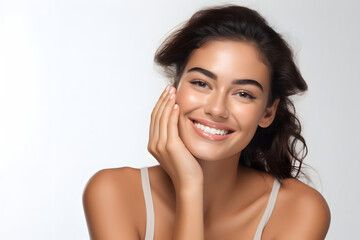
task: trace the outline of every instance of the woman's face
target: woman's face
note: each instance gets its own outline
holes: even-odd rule
[[[176,101],[180,108],[179,125],[179,134],[185,145],[196,158],[209,161],[214,160],[226,159],[234,157],[238,159],[241,152],[251,140],[258,126],[265,127],[270,125],[274,117],[278,101],[271,107],[267,108],[270,84],[270,76],[268,67],[261,60],[257,48],[252,44],[245,42],[225,40],[227,41],[210,41],[193,51],[181,77],[177,91]]]

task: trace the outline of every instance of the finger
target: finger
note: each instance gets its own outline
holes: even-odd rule
[[[164,108],[159,121],[159,139],[158,141],[165,144],[167,140],[168,136],[167,131],[168,133],[168,125],[169,117],[172,111],[173,107],[175,103],[175,88],[172,93],[171,93],[167,102]]]
[[[152,135],[149,140],[149,146],[151,150],[156,152],[159,151],[159,147],[161,147],[159,144],[159,129],[160,125],[159,120],[162,114],[164,107],[166,104],[170,95],[169,96],[169,92],[167,92],[166,96],[160,101],[159,102],[159,106],[158,106],[156,114],[152,116]]]
[[[154,128],[153,137],[154,139],[158,139],[159,138],[160,124],[160,120],[163,114],[163,112],[165,108],[166,104],[167,104],[172,92],[174,91],[174,89],[172,86],[167,96],[164,99],[158,109],[154,120]]]
[[[167,133],[168,131],[168,138],[169,140],[173,140],[179,137],[178,124],[178,122],[180,111],[178,104],[174,104],[171,113],[169,117],[168,128]]]
[[[171,85],[167,85],[166,87],[160,96],[153,110],[154,115],[156,115],[157,112],[164,99],[165,99],[168,94],[169,90],[171,89]]]
[[[149,131],[149,141],[153,136],[154,131],[155,117],[161,104],[167,95],[168,92],[170,88],[170,85],[167,85],[165,89],[161,95],[160,96],[153,110],[151,115],[151,119]]]

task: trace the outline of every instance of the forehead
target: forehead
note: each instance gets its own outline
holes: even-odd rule
[[[189,69],[196,67],[200,67],[208,70],[217,75],[219,79],[230,80],[246,78],[244,79],[253,79],[262,84],[265,88],[269,85],[270,77],[270,72],[268,68],[261,59],[259,51],[255,45],[251,43],[240,41],[234,41],[227,40],[223,41],[210,41],[206,43],[199,48],[195,50],[191,54],[184,70],[185,75]]]

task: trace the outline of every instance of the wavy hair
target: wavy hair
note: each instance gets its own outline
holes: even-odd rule
[[[232,40],[252,43],[258,48],[262,60],[268,67],[270,71],[270,92],[267,106],[271,106],[276,98],[280,100],[273,123],[267,128],[258,127],[252,140],[241,153],[239,163],[271,174],[278,179],[291,178],[300,178],[303,161],[308,151],[305,140],[301,134],[301,125],[296,115],[295,108],[290,96],[306,91],[307,85],[294,62],[292,51],[284,39],[268,25],[267,21],[257,12],[248,8],[234,5],[226,5],[201,10],[195,13],[182,27],[171,34],[160,46],[155,54],[155,63],[162,67],[165,73],[172,81],[173,86],[177,87],[184,69],[192,52],[208,41],[217,40]]]

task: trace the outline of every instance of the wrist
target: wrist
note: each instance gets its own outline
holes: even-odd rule
[[[177,196],[192,196],[201,194],[202,196],[203,192],[203,184],[200,180],[199,182],[193,182],[190,184],[183,184],[176,187],[175,188],[175,189]]]

